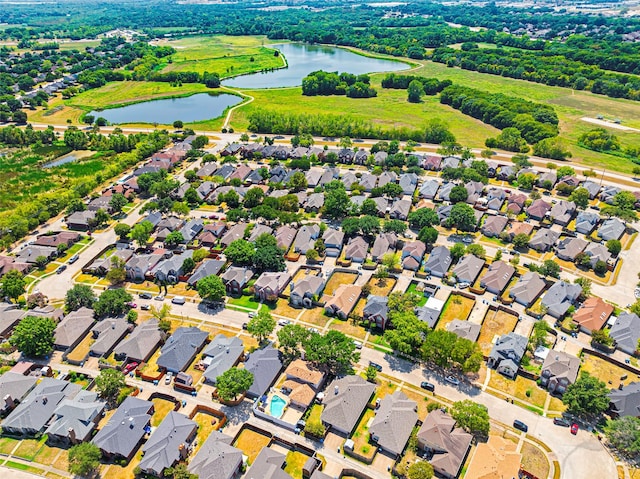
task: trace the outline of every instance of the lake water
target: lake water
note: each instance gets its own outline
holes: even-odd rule
[[[104,117],[110,124],[129,123],[149,123],[170,124],[177,120],[185,122],[194,122],[220,117],[225,109],[241,102],[242,98],[238,96],[227,94],[214,95],[205,93],[185,97],[155,100],[99,111],[93,111],[88,114],[98,117]]]
[[[257,73],[235,77],[223,82],[224,85],[240,88],[254,89],[298,86],[302,84],[302,79],[310,73],[319,70],[345,72],[356,74],[360,74],[391,71],[397,71],[410,68],[408,64],[389,60],[366,57],[341,48],[296,43],[275,44],[270,46],[277,49],[287,58],[288,68],[261,73]]]
[[[77,154],[71,153],[69,154],[51,162],[42,165],[43,168],[50,168],[59,166],[76,161],[78,158]]]

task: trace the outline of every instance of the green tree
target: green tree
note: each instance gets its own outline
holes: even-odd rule
[[[514,236],[512,241],[514,248],[520,250],[528,248],[529,243],[530,239],[530,236],[525,234],[526,233],[520,233]]]
[[[42,357],[48,355],[53,350],[54,338],[54,332],[56,327],[56,323],[53,319],[46,317],[41,317],[27,316],[19,322],[10,338],[10,343],[26,356],[33,357]]]
[[[532,333],[529,340],[529,347],[531,351],[535,351],[538,347],[542,346],[547,347],[548,345],[547,335],[548,335],[549,328],[548,324],[544,321],[540,320],[534,324]]]
[[[557,137],[553,137],[549,138],[546,138],[536,143],[533,148],[533,154],[540,157],[553,159],[556,160],[565,160],[572,156],[570,151],[566,147],[564,141]]]
[[[483,246],[482,246],[478,244],[470,244],[466,249],[466,253],[471,254],[479,258],[484,259],[486,256],[486,252]]]
[[[615,449],[621,452],[628,457],[635,458],[640,454],[640,419],[632,416],[625,416],[615,419],[609,419],[605,428],[605,432],[608,440]]]
[[[580,300],[584,301],[587,298],[591,295],[592,280],[588,278],[583,277],[579,277],[574,280],[574,283],[580,285],[582,289],[580,296]]]
[[[110,202],[109,200],[109,205],[112,209],[114,213],[120,213],[124,207],[128,204],[128,200],[122,193],[117,193],[112,195]]]
[[[82,307],[93,308],[96,298],[90,286],[81,284],[76,284],[67,290],[65,297],[65,305],[67,312],[76,311]]]
[[[175,479],[198,479],[198,475],[192,473],[188,470],[187,465],[183,463],[179,463],[174,467],[170,467],[165,469],[163,473],[164,477]]]
[[[587,418],[597,417],[609,408],[609,390],[606,384],[602,381],[586,372],[582,372],[580,376],[576,382],[568,386],[562,398],[563,404],[567,406],[567,411],[580,417]]]
[[[377,374],[378,372],[376,368],[372,366],[368,366],[366,370],[365,371],[366,380],[372,383],[376,383]]]
[[[449,216],[446,221],[446,226],[450,228],[453,227],[460,231],[474,231],[476,224],[476,220],[474,211],[472,207],[465,203],[458,203],[452,206]]]
[[[314,249],[310,249],[306,251],[305,256],[306,257],[308,261],[312,261],[313,262],[317,261],[319,257],[319,252]]]
[[[253,244],[243,239],[237,239],[230,243],[225,250],[225,255],[233,264],[241,266],[248,266],[252,264],[254,259],[255,249]]]
[[[422,83],[418,80],[414,80],[409,83],[407,88],[408,98],[409,103],[420,103],[421,97],[424,93],[424,89]]]
[[[165,241],[164,240],[165,245],[172,247],[184,242],[184,237],[182,233],[180,231],[176,230],[171,232],[166,236]]]
[[[248,190],[245,195],[243,203],[244,208],[253,208],[259,205],[263,200],[265,195],[262,189],[257,187],[253,187]]]
[[[100,209],[96,211],[94,220],[95,222],[95,226],[98,227],[105,224],[109,221],[110,217],[108,213],[104,210]]]
[[[152,223],[146,220],[144,220],[133,227],[130,233],[131,239],[138,243],[139,248],[145,247],[147,243],[154,228]]]
[[[308,183],[304,173],[300,171],[296,171],[291,177],[287,185],[291,192],[297,192],[306,190],[308,186]]]
[[[15,300],[17,300],[25,291],[26,282],[22,273],[17,270],[10,270],[1,277],[2,282],[0,285],[0,289],[2,293],[2,296]]]
[[[440,221],[437,213],[433,209],[429,208],[421,208],[416,210],[408,215],[408,219],[409,223],[412,228],[421,229],[425,227],[430,226],[439,225]]]
[[[451,247],[450,251],[452,258],[453,263],[456,263],[463,256],[464,256],[466,249],[463,243],[457,243]]]
[[[302,326],[297,324],[287,324],[280,329],[277,333],[279,347],[287,358],[294,359],[300,356],[303,348],[310,336],[310,332]]]
[[[352,368],[352,364],[359,360],[360,355],[356,350],[353,340],[340,331],[330,330],[325,335],[317,334],[312,334],[305,344],[306,359],[318,365],[323,365],[333,374],[348,373]]]
[[[405,233],[407,226],[405,222],[400,220],[389,220],[384,223],[383,228],[384,232],[393,232],[401,235]]]
[[[122,240],[125,240],[131,231],[131,227],[128,225],[123,223],[119,223],[115,225],[114,230],[115,234]]]
[[[193,259],[188,257],[183,262],[182,266],[182,270],[185,275],[191,273],[194,269],[196,264],[194,260]]]
[[[85,442],[74,445],[69,449],[68,458],[68,471],[72,474],[83,477],[90,477],[96,474],[100,466],[101,452],[98,446],[90,442]]]
[[[556,278],[559,278],[560,267],[557,263],[552,260],[545,260],[542,265],[538,270],[544,277],[548,276]]]
[[[324,215],[333,219],[339,220],[347,216],[347,213],[351,210],[352,206],[351,202],[343,187],[343,188],[339,188],[329,191],[325,194]]]
[[[601,260],[599,260],[595,263],[594,268],[594,272],[598,275],[600,276],[604,276],[608,270],[607,263]]]
[[[529,148],[526,141],[522,136],[520,130],[514,127],[508,127],[503,129],[501,133],[496,138],[488,138],[484,144],[489,148],[498,148],[514,152],[525,153],[529,151]]]
[[[490,421],[488,411],[486,406],[476,403],[470,400],[462,400],[454,403],[450,410],[451,417],[455,419],[458,425],[467,431],[475,435],[487,436],[490,428]]]
[[[182,121],[178,120],[177,120],[173,122],[173,128],[176,129],[182,129],[184,125]]]
[[[264,310],[260,310],[257,315],[250,319],[247,325],[247,331],[260,343],[264,342],[275,329],[276,325],[276,321],[268,311]]]
[[[468,192],[466,188],[462,185],[457,185],[452,188],[449,196],[450,202],[454,204],[464,202],[468,199]]]
[[[225,401],[229,401],[236,400],[237,396],[245,393],[251,386],[253,384],[254,378],[253,374],[248,370],[244,368],[233,367],[216,378],[216,383],[217,393],[220,398]]]
[[[430,246],[434,244],[437,240],[439,233],[434,227],[430,226],[426,226],[421,229],[418,235],[418,240]]]
[[[419,460],[412,463],[407,470],[408,479],[431,479],[434,475],[434,471],[433,466],[428,462],[423,460]]]
[[[611,239],[606,242],[606,246],[608,250],[613,256],[617,256],[620,252],[622,248],[621,242],[615,239]]]
[[[401,263],[400,254],[392,252],[386,252],[382,257],[381,263],[390,270],[399,270]]]
[[[578,144],[588,149],[596,151],[614,151],[620,149],[620,143],[618,138],[613,134],[603,128],[595,128],[581,135],[578,139]]]
[[[201,249],[195,250],[194,251],[192,257],[196,264],[208,257],[209,253],[206,249],[202,248]]]
[[[226,296],[226,288],[221,278],[215,275],[211,275],[199,280],[197,284],[197,291],[201,298],[206,301],[220,301]]]
[[[111,402],[115,401],[119,394],[122,388],[126,387],[125,376],[118,370],[109,368],[101,369],[95,380],[96,389],[102,397]]]
[[[35,258],[35,264],[40,270],[44,269],[49,261],[47,257],[42,255],[39,256]]]
[[[107,317],[105,316],[115,317],[124,313],[128,308],[127,304],[133,300],[132,296],[122,288],[118,288],[114,289],[109,289],[102,292],[98,299],[94,304],[94,311],[97,317]]]
[[[590,196],[589,192],[586,188],[580,187],[574,190],[569,196],[568,200],[574,202],[579,209],[585,209],[589,204]]]

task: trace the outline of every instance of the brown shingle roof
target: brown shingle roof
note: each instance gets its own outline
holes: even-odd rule
[[[580,327],[590,331],[599,330],[602,328],[613,312],[613,306],[605,302],[600,297],[589,297],[575,313],[572,320]]]

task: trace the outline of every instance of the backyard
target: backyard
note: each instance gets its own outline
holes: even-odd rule
[[[289,451],[286,456],[286,466],[284,471],[290,475],[295,479],[303,479],[303,468],[306,462],[309,458],[309,456],[298,451]]]
[[[420,295],[420,301],[419,301],[417,306],[421,307],[425,305],[429,297],[425,296],[418,283],[412,282],[406,292],[409,293],[414,293]]]
[[[451,294],[444,306],[436,327],[436,329],[445,329],[448,324],[455,319],[466,320],[471,312],[475,304],[475,300],[456,294]]]
[[[324,291],[324,296],[329,296],[333,295],[336,290],[340,285],[347,284],[353,284],[356,280],[358,276],[357,273],[335,271],[331,276],[326,285]]]
[[[246,428],[241,431],[234,444],[235,447],[243,451],[248,458],[248,463],[251,464],[256,458],[262,449],[268,445],[271,439],[267,436]]]
[[[67,359],[75,361],[82,361],[89,353],[90,348],[94,341],[93,334],[87,334],[79,344],[68,354]]]
[[[388,296],[391,291],[396,284],[396,280],[392,278],[378,279],[371,277],[367,283],[371,288],[370,294],[377,296]]]
[[[628,371],[625,369],[618,366],[613,363],[589,354],[583,354],[582,359],[581,371],[587,372],[596,377],[607,384],[608,387],[615,388],[621,383],[627,385],[633,382],[637,379],[637,375]],[[625,375],[627,379],[622,379]]]
[[[198,424],[198,429],[196,437],[197,443],[201,446],[204,442],[211,434],[213,431],[218,429],[219,425],[219,419],[211,414],[205,411],[200,410],[193,418],[193,421]]]
[[[351,438],[354,443],[353,451],[358,454],[367,458],[373,458],[377,450],[375,446],[371,445],[369,441],[369,426],[372,420],[375,416],[374,410],[370,409],[366,409],[356,428],[355,432]]]
[[[488,355],[493,347],[494,338],[513,331],[518,321],[518,317],[500,310],[493,310],[489,309],[483,320],[479,337],[477,341],[481,348],[484,355]]]
[[[175,404],[171,401],[157,397],[152,399],[154,406],[155,411],[151,419],[151,426],[155,427],[159,426],[162,421],[169,413],[175,409]]]

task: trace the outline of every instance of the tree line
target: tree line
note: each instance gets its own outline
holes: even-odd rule
[[[348,73],[328,72],[321,70],[309,73],[302,81],[302,94],[306,96],[329,95],[345,95],[351,98],[368,98],[377,96],[376,90],[370,86],[370,77],[367,75],[356,75]]]
[[[436,78],[431,78],[409,75],[401,75],[393,73],[386,75],[382,82],[382,87],[390,89],[407,89],[412,81],[417,81],[422,84],[425,95],[435,95],[443,90],[448,86],[452,85],[452,81],[447,79],[441,81]]]

